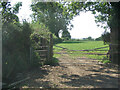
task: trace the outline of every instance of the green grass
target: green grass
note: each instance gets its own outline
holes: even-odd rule
[[[53,56],[53,57],[58,58],[62,55],[59,54],[55,54],[57,52],[59,52],[63,49],[55,46],[53,46],[53,50],[54,54]]]
[[[79,50],[92,49],[102,47],[108,46],[109,45],[105,45],[104,46],[103,41],[78,41],[74,42],[65,42],[57,44],[59,46],[61,46],[70,50]]]
[[[105,61],[102,63],[105,63],[110,62],[106,56],[107,55],[97,55],[83,54],[86,53],[99,53],[104,54],[108,52],[106,51],[68,51],[71,50],[88,50],[96,48],[105,47],[107,47],[106,48],[96,49],[99,50],[110,50],[108,49],[110,48],[105,46],[109,46],[108,45],[104,45],[103,41],[68,41],[61,43],[55,45],[63,47],[69,49],[67,51],[69,54],[71,58],[78,57],[84,57],[92,59],[96,59],[100,60],[104,61],[103,60]],[[54,45],[54,52],[59,52],[63,49],[62,48],[56,47]],[[58,54],[54,54],[54,57],[60,57],[60,55]]]

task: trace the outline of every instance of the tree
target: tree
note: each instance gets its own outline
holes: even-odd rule
[[[68,27],[67,27],[70,23],[70,21],[72,18],[73,17],[69,18],[69,14],[63,14],[65,13],[64,11],[66,7],[63,6],[65,5],[60,4],[57,2],[40,2],[36,3],[35,5],[35,3],[31,5],[33,13],[32,17],[34,21],[35,22],[40,21],[38,22],[43,23],[49,28],[50,32],[54,33],[58,38],[59,36],[58,32],[61,30],[66,31],[68,30]],[[71,26],[72,28],[72,25]]]
[[[117,53],[120,52],[120,48],[119,43],[120,45],[120,39],[118,38],[120,35],[118,35],[120,32],[120,25],[119,27],[120,21],[119,22],[120,16],[120,2],[89,2],[85,1],[87,2],[72,2],[68,3],[68,8],[72,15],[74,12],[74,14],[79,15],[79,12],[82,11],[92,11],[95,15],[96,21],[95,19],[96,23],[100,23],[104,24],[101,26],[105,29],[110,28],[111,33],[110,52],[110,60],[114,63],[118,64],[118,57],[120,56],[119,53]],[[115,51],[119,51],[117,52]],[[99,24],[98,25],[99,27]]]
[[[120,45],[120,39],[118,37],[120,36],[118,35],[120,31],[119,29],[120,29],[119,23],[120,25],[120,20],[119,22],[120,16],[120,2],[89,2],[85,1],[87,2],[70,2],[60,3],[62,4],[61,7],[64,12],[63,12],[65,15],[66,16],[68,15],[69,16],[68,19],[69,17],[68,21],[71,17],[72,18],[77,15],[79,15],[79,12],[82,11],[92,11],[95,16],[96,20],[95,20],[99,27],[102,22],[101,28],[102,27],[106,30],[108,28],[110,28],[111,33],[111,37],[110,52],[110,60],[114,63],[118,63],[118,59],[116,57],[120,56],[119,53],[118,53],[120,49],[118,48],[120,48],[119,43]],[[117,50],[118,52],[116,52]]]
[[[92,37],[89,36],[87,39],[89,40],[93,40]]]
[[[102,37],[101,36],[95,39],[97,41],[102,41]]]
[[[111,4],[113,9],[113,13],[111,15],[110,23],[109,23],[111,31],[111,35],[110,39],[111,37],[110,41],[111,39],[110,52],[110,60],[114,63],[116,63],[120,65],[119,61],[120,55],[119,51],[120,53],[120,34],[119,36],[120,30],[120,25],[119,27],[120,23],[120,20],[119,22],[120,18],[120,2],[112,2]]]
[[[13,79],[16,75],[18,72],[22,72],[24,70],[28,69],[29,65],[30,51],[30,44],[31,46],[30,37],[31,31],[32,31],[29,24],[25,21],[24,21],[22,25],[21,23],[20,25],[19,20],[16,14],[19,12],[19,9],[22,3],[17,3],[14,7],[10,7],[11,5],[11,3],[9,2],[2,2],[0,3],[1,7],[2,21],[2,69],[3,73],[2,74],[2,78],[3,82],[7,83],[12,80],[13,80]]]
[[[62,37],[64,40],[68,40],[71,39],[71,36],[69,32],[67,31],[63,31],[62,36]]]
[[[101,37],[102,37],[102,39],[104,42],[104,44],[109,44],[110,42],[110,33],[108,32],[104,32]]]
[[[19,22],[19,19],[16,14],[19,12],[19,9],[22,5],[22,3],[20,2],[14,5],[14,7],[9,7],[11,6],[10,2],[1,2],[0,5],[1,7],[0,8],[3,10],[1,11],[2,17],[2,22],[3,24],[10,23],[15,23]]]

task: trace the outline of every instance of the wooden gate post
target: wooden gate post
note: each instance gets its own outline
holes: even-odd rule
[[[31,46],[30,48],[30,57],[29,64],[33,63],[32,62],[32,55],[33,51]]]
[[[53,36],[54,35],[50,34],[50,40],[48,50],[48,60],[52,60],[53,54]]]

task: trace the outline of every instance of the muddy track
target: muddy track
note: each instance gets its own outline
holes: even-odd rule
[[[46,65],[40,68],[33,70],[32,70],[26,74],[25,75],[30,77],[30,79],[21,84],[20,84],[16,87],[21,87],[28,88],[26,87],[43,88],[118,88],[118,69],[116,65],[110,64],[105,64],[101,63],[96,60],[88,59],[84,57],[84,59],[82,58],[69,58],[71,57],[67,54],[64,54],[60,56],[62,57],[57,58],[59,59],[59,65],[57,66],[52,66]],[[60,52],[62,53],[66,53],[64,50]]]

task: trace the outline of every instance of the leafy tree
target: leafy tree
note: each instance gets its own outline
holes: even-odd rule
[[[16,4],[14,7],[9,7],[11,6],[10,2],[1,2],[0,4],[1,4],[2,24],[3,22],[2,27],[2,52],[3,50],[2,55],[2,68],[3,74],[2,72],[3,82],[9,83],[7,82],[9,81],[11,82],[18,72],[24,71],[25,70],[29,68],[29,62],[30,56],[29,56],[30,51],[28,50],[30,50],[30,46],[31,42],[30,39],[31,31],[32,31],[29,24],[28,23],[24,21],[22,25],[21,23],[20,25],[19,20],[16,14],[18,13],[19,9],[19,8],[21,5],[21,3]]]
[[[94,40],[91,36],[90,36],[86,38],[83,38],[83,40],[91,40],[89,41]]]
[[[62,3],[61,7],[65,16],[69,15],[68,16],[68,18],[72,18],[77,15],[79,15],[79,12],[82,11],[92,11],[95,16],[96,20],[95,20],[98,25],[99,26],[103,27],[106,31],[107,28],[110,28],[111,34],[111,39],[110,54],[110,60],[114,63],[118,63],[118,62],[117,58],[114,58],[119,56],[120,56],[120,55],[117,54],[119,53],[114,53],[114,51],[116,51],[120,52],[119,49],[120,51],[120,45],[119,47],[120,41],[120,39],[118,38],[120,35],[118,35],[120,32],[120,25],[119,27],[120,23],[120,2],[91,2],[85,1],[87,2],[62,2],[61,5]],[[55,28],[54,30],[56,30]],[[49,9],[48,10],[49,12]]]
[[[23,25],[19,25],[11,23],[7,23],[9,24],[5,24],[1,27],[3,28],[2,39],[2,47],[3,51],[2,58],[2,64],[3,74],[3,78],[7,78],[7,79],[11,77],[11,79],[19,72],[23,71],[27,69],[28,69],[29,65],[30,53],[29,55],[30,51],[30,42],[31,44],[30,39],[31,29],[28,23],[23,23]],[[4,79],[3,80],[4,82]]]
[[[71,39],[71,36],[69,32],[67,31],[63,31],[62,36],[62,37],[64,40],[68,40]]]
[[[102,37],[102,39],[104,42],[104,44],[109,44],[110,42],[110,33],[108,32],[104,32],[101,37]]]
[[[31,27],[33,31],[30,37],[32,41],[32,47],[36,49],[42,44],[41,42],[41,38],[45,38],[48,42],[50,37],[51,32],[49,30],[45,25],[41,23],[39,25],[39,22],[35,22],[37,23],[33,23],[32,22]]]
[[[119,17],[120,19],[120,2],[89,2],[85,1],[87,2],[64,2],[66,3],[62,2],[61,5],[62,3],[61,7],[63,11],[62,13],[66,16],[68,15],[68,20],[79,14],[80,11],[92,11],[95,16],[96,20],[95,20],[98,25],[99,26],[103,27],[106,31],[107,28],[110,28],[111,32],[111,39],[110,54],[110,60],[114,63],[118,63],[118,62],[117,58],[114,57],[118,57],[118,53],[113,53],[113,51],[117,51],[120,52],[120,51],[117,50],[120,50],[119,48],[120,48],[118,44],[120,44],[119,40],[120,42],[120,39],[117,37],[119,37],[118,35],[120,32],[119,28],[120,29],[119,23],[120,25]],[[56,30],[55,28],[53,31],[53,33],[55,29]],[[48,11],[50,11],[49,8]],[[48,5],[43,5],[46,6]],[[52,29],[51,30],[52,32]]]
[[[32,16],[32,17],[35,23],[36,22],[38,21],[43,23],[49,28],[50,32],[54,33],[58,38],[59,36],[58,32],[61,30],[66,31],[68,30],[68,27],[67,27],[70,23],[70,21],[72,18],[73,17],[69,18],[69,14],[64,14],[65,12],[64,13],[65,7],[63,6],[64,5],[56,2],[37,2],[36,4],[32,4],[31,7],[32,7],[32,11],[34,12]],[[71,26],[70,29],[72,26],[71,24]]]
[[[87,39],[89,40],[93,40],[95,39],[91,39],[93,38],[89,36]]]
[[[68,3],[68,8],[69,10],[67,11],[71,12],[70,14],[74,16],[73,14],[78,15],[79,15],[79,12],[82,11],[92,11],[95,16],[96,20],[95,20],[97,24],[98,22],[98,26],[100,26],[101,22],[103,24],[102,27],[106,30],[108,28],[110,28],[111,34],[111,38],[110,53],[110,59],[113,63],[117,63],[118,65],[118,60],[119,59],[115,58],[120,56],[118,53],[114,53],[113,51],[117,51],[120,52],[119,49],[120,51],[119,47],[120,48],[119,46],[120,42],[119,44],[120,38],[119,40],[118,36],[119,38],[118,33],[120,33],[120,29],[119,31],[120,27],[119,25],[120,23],[119,19],[120,17],[120,2],[89,2],[85,1],[87,2],[72,2]]]
[[[2,15],[2,23],[4,24],[12,22],[13,23],[19,22],[19,19],[16,14],[19,12],[19,9],[22,5],[22,3],[20,2],[14,5],[14,7],[9,7],[11,6],[10,2],[0,2],[0,6],[2,6],[0,8],[2,9],[1,13]]]
[[[97,41],[102,41],[102,37],[101,36],[95,39]]]

